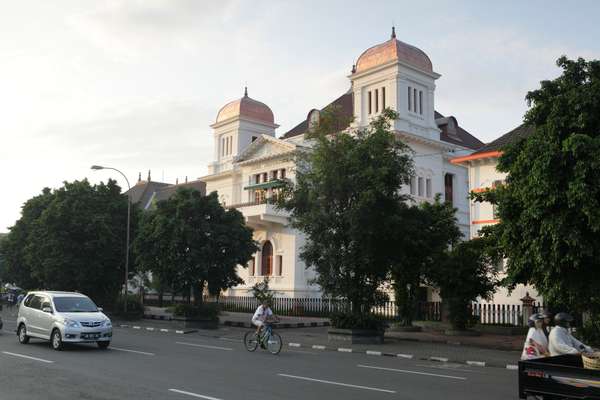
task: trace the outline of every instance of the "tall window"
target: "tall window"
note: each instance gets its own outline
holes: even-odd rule
[[[423,92],[421,91],[419,91],[419,112],[422,116],[423,112],[422,106],[423,104]]]
[[[249,276],[255,276],[255,265],[254,258],[249,261],[248,260],[248,264]]]
[[[379,93],[378,89],[375,89],[375,113],[378,113],[379,111]]]
[[[386,94],[385,87],[383,87],[381,88],[382,100],[382,109],[383,111],[386,107]]]
[[[410,193],[411,195],[415,195],[416,193],[416,177],[412,176],[410,182]]]
[[[426,181],[426,196],[427,198],[431,198],[432,196],[432,183],[430,178],[427,178]]]
[[[368,113],[369,115],[372,114],[372,94],[370,90],[368,93]]]
[[[445,193],[445,201],[451,203],[449,204],[453,204],[453,175],[449,173],[448,173],[444,175]]]
[[[412,89],[409,85],[408,90],[408,110],[411,111],[412,111]]]
[[[270,241],[266,241],[263,246],[262,251],[262,268],[261,275],[266,276],[271,276],[273,271],[273,249]]]
[[[283,259],[282,255],[278,255],[277,258],[277,269],[276,274],[277,276],[281,276],[282,275],[283,265]]]
[[[417,104],[418,106],[417,99],[417,88],[413,89],[413,102],[414,108],[413,110],[416,114],[417,112]]]
[[[419,177],[418,180],[418,196],[422,197],[424,194],[424,181],[422,177]]]
[[[286,171],[285,169],[281,169],[280,172],[280,179],[285,179],[286,175],[285,171]]]

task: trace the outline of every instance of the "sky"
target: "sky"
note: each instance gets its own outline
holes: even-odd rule
[[[456,117],[461,126],[486,143],[519,125],[527,108],[525,93],[538,87],[540,81],[560,75],[554,61],[560,56],[600,59],[600,24],[596,24],[600,9],[599,1],[392,1],[174,0],[53,0],[0,0],[0,232],[5,232],[19,218],[22,204],[46,187],[57,188],[65,181],[88,179],[94,183],[113,178],[126,188],[124,180],[112,171],[90,171],[92,163],[120,168],[134,185],[141,171],[143,180],[151,169],[153,180],[172,182],[204,176],[214,153],[211,127],[221,106],[242,96],[246,84],[251,97],[267,104],[273,111],[280,136],[304,119],[310,109],[323,107],[350,88],[347,76],[358,56],[365,50],[388,39],[394,23],[398,39],[425,50],[441,77],[436,83],[436,110]]]

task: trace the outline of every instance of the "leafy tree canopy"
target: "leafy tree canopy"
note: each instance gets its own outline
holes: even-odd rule
[[[534,132],[526,139],[507,148],[499,159],[498,170],[508,173],[506,185],[478,198],[498,203],[497,212],[501,222],[493,228],[487,229],[487,234],[496,238],[498,247],[507,259],[508,283],[513,286],[518,283],[532,283],[550,303],[567,305],[576,310],[587,310],[600,307],[600,216],[600,61],[570,60],[563,56],[556,63],[564,72],[557,79],[541,82],[541,87],[527,94],[530,109],[525,116],[525,122]]]
[[[243,215],[235,209],[224,209],[219,202],[216,191],[204,197],[196,190],[180,188],[171,198],[157,203],[155,210],[146,212],[141,219],[140,232],[135,241],[136,260],[141,269],[149,271],[163,283],[170,283],[173,289],[177,291],[194,289],[196,303],[200,305],[202,298],[202,290],[206,285],[212,294],[218,294],[223,290],[241,283],[236,271],[238,265],[244,266],[258,248],[252,238],[252,230],[245,225]]]
[[[389,277],[390,268],[397,255],[397,238],[401,212],[406,206],[407,196],[400,192],[401,185],[409,183],[413,170],[410,148],[396,139],[389,123],[398,117],[394,111],[386,110],[367,127],[350,132],[339,132],[341,118],[337,110],[324,110],[318,124],[311,136],[314,142],[312,150],[300,156],[296,173],[296,184],[288,187],[283,206],[291,212],[292,225],[307,234],[307,241],[301,252],[301,257],[308,267],[314,267],[317,273],[316,282],[328,296],[348,299],[352,303],[355,314],[365,312],[385,298],[382,288]]]
[[[410,326],[415,315],[418,300],[417,296],[418,290],[423,283],[431,283],[430,275],[435,275],[438,267],[447,256],[448,249],[459,241],[463,235],[458,228],[455,214],[456,210],[449,202],[441,202],[438,194],[433,203],[423,202],[417,206],[403,208],[399,216],[400,227],[397,232],[395,249],[397,257],[392,267],[392,281],[401,325]]]
[[[87,294],[100,304],[109,304],[114,300],[122,285],[123,280],[127,205],[127,200],[114,180],[109,180],[107,184],[90,185],[86,179],[82,181],[65,182],[63,187],[53,191],[46,189],[39,195],[27,201],[23,207],[22,216],[12,228],[2,248],[6,258],[7,267],[3,272],[3,278],[27,289],[43,288],[50,290],[75,290]]]
[[[496,264],[498,259],[487,250],[491,247],[487,242],[492,239],[486,238],[476,238],[468,241],[459,242],[447,251],[447,256],[440,258],[440,262],[435,269],[430,270],[429,277],[434,285],[439,288],[442,299],[449,312],[449,318],[454,328],[462,330],[466,328],[471,317],[469,309],[470,304],[478,298],[489,298],[494,292],[498,284]]]

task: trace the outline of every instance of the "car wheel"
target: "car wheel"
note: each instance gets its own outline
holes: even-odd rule
[[[30,338],[26,333],[26,329],[25,324],[20,324],[17,332],[19,341],[22,344],[26,344],[28,343]]]
[[[97,344],[100,349],[105,349],[109,347],[110,341],[98,341]]]
[[[53,349],[58,351],[62,350],[63,346],[62,338],[59,329],[54,329],[51,336],[51,344]]]

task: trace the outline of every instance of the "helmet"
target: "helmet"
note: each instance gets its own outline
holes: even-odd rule
[[[535,322],[538,321],[543,320],[544,318],[543,314],[539,313],[535,313],[531,315],[528,320],[528,326],[531,327],[535,327]]]
[[[573,317],[569,314],[564,312],[560,312],[555,315],[554,320],[556,324],[557,325],[563,327],[567,327],[569,323],[573,321]]]

